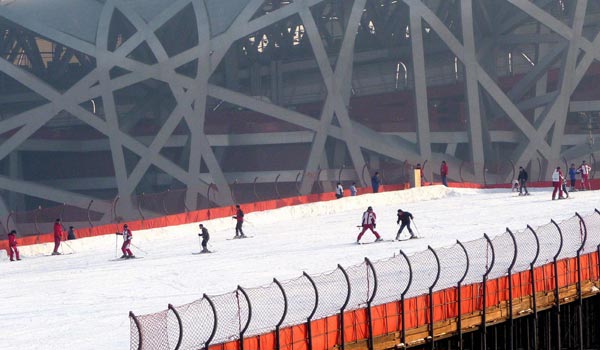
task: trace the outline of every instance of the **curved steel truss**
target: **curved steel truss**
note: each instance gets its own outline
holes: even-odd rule
[[[2,202],[2,210],[19,205],[19,194],[60,203],[87,203],[93,198],[109,209],[109,197],[117,195],[123,199],[145,190],[158,191],[176,183],[190,191],[189,199],[204,195],[213,183],[216,187],[214,203],[232,203],[231,184],[289,182],[302,193],[311,193],[316,182],[345,180],[365,184],[365,173],[396,164],[430,163],[425,175],[432,179],[441,160],[449,162],[453,179],[475,181],[510,181],[509,163],[537,168],[541,178],[555,165],[593,155],[600,98],[582,92],[574,97],[600,58],[599,7],[594,1],[539,1],[311,0],[181,0],[168,2],[108,0],[103,3],[85,0],[73,8],[65,2],[39,3],[39,12],[16,1],[0,2],[0,60],[2,113],[0,159],[4,159],[0,187],[9,193]],[[59,152],[109,152],[108,173],[96,176],[80,171],[76,163],[62,179],[40,177],[26,163],[51,151]],[[409,129],[386,126],[398,116],[385,115],[378,120],[379,107],[396,97],[380,102],[367,96],[381,96],[387,93],[408,94],[411,106],[396,110],[407,115]],[[253,129],[246,119],[249,115],[273,121],[274,129]],[[439,101],[437,89],[460,89],[459,99]],[[284,164],[276,168],[267,160],[288,145],[297,145],[278,158]],[[259,154],[248,158],[225,149],[242,146],[254,149],[238,151]],[[451,101],[460,117],[439,107]],[[451,117],[450,128],[444,129],[444,113]],[[220,123],[228,124],[219,131],[208,131]],[[90,137],[72,137],[83,129]],[[242,133],[234,130],[240,124],[247,126]],[[369,109],[359,112],[365,102]]]

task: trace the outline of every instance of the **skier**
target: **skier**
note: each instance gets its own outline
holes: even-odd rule
[[[59,255],[61,254],[58,250],[60,246],[63,236],[63,229],[60,218],[56,218],[53,228],[54,236],[54,249],[52,253],[52,255]]]
[[[69,226],[69,229],[67,233],[67,238],[68,240],[72,240],[76,239],[75,233],[74,232],[74,228],[73,226]]]
[[[372,233],[376,236],[376,241],[382,241],[381,236],[374,230],[376,226],[376,215],[373,211],[372,207],[370,205],[367,210],[363,213],[361,225],[362,229],[357,238],[357,243],[360,244],[360,240],[365,232],[370,229]]]
[[[526,170],[522,167],[519,167],[518,182],[519,180],[519,195],[525,195],[529,195],[527,188],[528,174]],[[526,192],[523,194],[523,190]]]
[[[516,178],[513,182],[512,191],[513,192],[519,192],[519,182]],[[522,193],[518,194],[521,195],[521,194]]]
[[[19,251],[17,247],[16,234],[16,230],[12,230],[8,235],[10,261],[15,261],[14,258],[16,254],[16,259],[17,261],[21,260],[20,258]]]
[[[239,204],[237,204],[236,207],[236,215],[231,218],[238,220],[237,221],[235,229],[235,237],[233,238],[246,238],[246,236],[243,232],[242,227],[244,220],[244,213],[241,208]]]
[[[563,176],[560,167],[556,167],[556,168],[552,175],[552,181],[553,187],[552,200],[555,200],[557,191],[559,192],[559,198],[557,199],[564,199],[562,192],[562,185],[561,187]]]
[[[397,223],[398,225],[401,221],[401,225],[398,231],[396,236],[396,240],[400,240],[400,235],[405,227],[407,228],[410,234],[410,239],[416,238],[410,226],[410,223],[412,219],[414,219],[413,215],[409,212],[403,211],[402,209],[398,209],[397,214]]]
[[[579,171],[575,168],[575,164],[573,163],[572,162],[568,172],[570,181],[570,190],[571,192],[575,191],[576,181],[576,175],[578,172]]]
[[[567,190],[567,181],[566,177],[563,176],[561,179],[562,189],[565,198],[569,198],[569,194]]]
[[[448,173],[448,166],[446,162],[444,161],[442,161],[440,168],[440,173],[442,181],[442,184],[447,187],[448,187],[447,177]]]
[[[336,193],[335,195],[338,200],[344,196],[344,190],[340,182],[338,182],[336,188]]]
[[[198,234],[199,237],[202,237],[202,241],[201,243],[202,249],[201,253],[210,253],[212,252],[207,249],[207,245],[210,238],[208,230],[202,225],[204,224],[199,224],[200,230],[201,228],[201,233]]]
[[[591,171],[591,167],[587,164],[585,160],[583,160],[578,170],[581,175],[581,182],[582,190],[591,190],[591,185],[589,181],[589,174]]]
[[[121,248],[123,255],[119,258],[123,259],[126,259],[135,258],[135,257],[130,249],[131,242],[132,238],[132,231],[129,229],[127,224],[124,224],[123,228],[123,232],[117,232],[116,235],[120,235],[123,236],[124,241]]]
[[[351,196],[356,196],[357,194],[357,190],[355,182],[353,182],[349,189],[350,189]]]
[[[381,181],[379,177],[379,173],[377,172],[375,172],[375,173],[371,179],[372,189],[373,189],[373,193],[378,193]]]

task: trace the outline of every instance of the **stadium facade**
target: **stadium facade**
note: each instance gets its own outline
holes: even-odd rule
[[[161,0],[0,0],[0,189],[0,214],[64,204],[88,210],[92,202],[97,213],[114,212],[114,199],[118,197],[121,215],[136,217],[141,195],[167,191],[182,193],[180,210],[332,190],[336,181],[368,185],[370,175],[378,170],[386,183],[406,182],[407,170],[418,163],[425,165],[425,178],[436,181],[441,160],[449,163],[451,181],[506,182],[513,179],[515,167],[526,166],[532,179],[547,179],[554,166],[596,160],[600,90],[596,84],[600,71],[600,2],[589,0],[196,0],[165,1]]]

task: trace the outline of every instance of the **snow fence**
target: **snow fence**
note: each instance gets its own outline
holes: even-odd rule
[[[456,318],[460,330],[461,315],[482,311],[484,325],[486,308],[521,299],[530,300],[535,307],[535,292],[553,292],[557,299],[559,288],[576,284],[581,297],[581,281],[600,279],[600,210],[585,217],[578,214],[560,223],[553,221],[546,225],[514,232],[509,229],[492,239],[485,235],[480,239],[463,243],[458,240],[454,246],[435,250],[430,247],[425,251],[408,256],[403,252],[386,260],[371,261],[367,258],[359,265],[344,267],[319,275],[304,274],[296,279],[283,282],[274,279],[271,284],[255,288],[240,287],[229,293],[213,296],[204,295],[201,299],[182,306],[169,305],[167,310],[152,314],[137,316],[130,312],[132,350],[210,349],[214,350],[237,349],[305,349],[322,350],[338,347],[343,349],[347,343],[365,340],[372,346],[374,337],[400,331],[402,343],[406,343],[406,331],[429,324],[430,339],[435,340],[433,323]]]

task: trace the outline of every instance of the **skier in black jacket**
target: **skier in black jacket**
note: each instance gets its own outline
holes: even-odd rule
[[[400,235],[406,226],[410,234],[410,239],[415,238],[416,238],[410,226],[410,223],[413,218],[413,215],[409,212],[403,211],[402,209],[398,209],[397,214],[397,223],[398,225],[401,221],[401,225],[398,232],[396,236],[396,240],[400,240]]]
[[[524,168],[519,166],[519,170],[518,179],[520,187],[519,188],[519,195],[525,195],[529,195],[527,188],[528,174]],[[523,190],[526,192],[523,194]]]
[[[202,237],[202,241],[201,243],[202,249],[201,253],[210,253],[210,252],[207,248],[208,240],[209,242],[210,236],[208,230],[202,225],[204,224],[199,224],[200,230],[201,228],[201,233],[198,234],[199,237]]]

